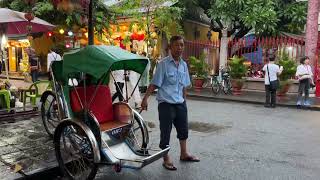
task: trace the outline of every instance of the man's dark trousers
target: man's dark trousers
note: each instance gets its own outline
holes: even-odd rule
[[[164,102],[163,102],[158,105],[159,118],[160,124],[160,143],[159,148],[164,149],[169,146],[171,130],[172,130],[172,124],[174,125],[177,131],[177,138],[180,140],[184,140],[188,139],[188,126],[187,109],[186,102],[179,104],[172,104]]]

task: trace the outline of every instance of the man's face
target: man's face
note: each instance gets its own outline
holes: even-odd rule
[[[184,43],[183,39],[175,41],[170,45],[170,47],[171,53],[173,57],[180,57],[182,55],[184,48]]]

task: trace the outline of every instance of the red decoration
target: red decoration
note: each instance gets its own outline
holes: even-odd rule
[[[32,5],[36,3],[36,0],[24,0],[24,2],[28,5]]]
[[[144,34],[138,34],[138,39],[136,40],[140,41],[144,40],[145,36]]]
[[[144,40],[145,36],[144,34],[133,33],[131,36],[132,41],[133,40],[137,40],[140,41]]]
[[[51,32],[47,32],[47,36],[50,37],[52,37],[53,33]]]
[[[29,22],[34,19],[34,15],[33,14],[29,12],[30,13],[25,13],[24,17],[29,21]]]

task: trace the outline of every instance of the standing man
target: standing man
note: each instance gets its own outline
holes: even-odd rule
[[[177,131],[177,137],[180,142],[180,161],[198,162],[200,161],[197,157],[190,155],[187,150],[188,128],[187,108],[186,101],[186,87],[190,86],[190,81],[188,69],[186,62],[183,61],[181,57],[184,47],[184,41],[182,36],[173,36],[170,40],[170,48],[171,54],[160,61],[158,65],[152,81],[148,88],[141,105],[143,110],[147,110],[148,104],[148,98],[155,89],[158,89],[157,97],[158,103],[158,109],[160,125],[160,143],[159,148],[164,149],[169,146],[171,130],[172,130],[172,124],[174,125]],[[169,170],[178,170],[173,164],[168,154],[163,157],[163,167]]]
[[[54,61],[58,61],[62,60],[61,56],[55,52],[56,51],[52,48],[51,48],[47,56],[47,72],[51,71],[50,70],[51,63]]]

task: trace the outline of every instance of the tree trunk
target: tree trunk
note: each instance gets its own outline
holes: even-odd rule
[[[94,12],[93,8],[94,10],[93,4],[93,0],[90,0],[89,6],[88,21],[88,45],[94,45],[94,34],[93,19],[93,10]]]
[[[220,48],[220,54],[219,65],[219,69],[222,68],[224,68],[226,66],[228,53],[228,38],[227,36],[228,32],[226,28],[222,30],[222,34]]]
[[[159,44],[160,52],[159,50],[161,57],[161,59],[167,56],[168,56],[169,52],[169,47],[168,47],[169,45],[167,37],[165,33],[166,32],[162,32],[160,38],[159,36],[160,42],[159,41],[160,46]]]
[[[318,23],[319,11],[319,7],[320,3],[319,0],[309,0],[308,3],[308,14],[307,19],[306,38],[306,46],[305,53],[310,59],[312,63],[312,65],[315,65],[315,61],[316,59],[315,57],[317,49],[318,35]]]

